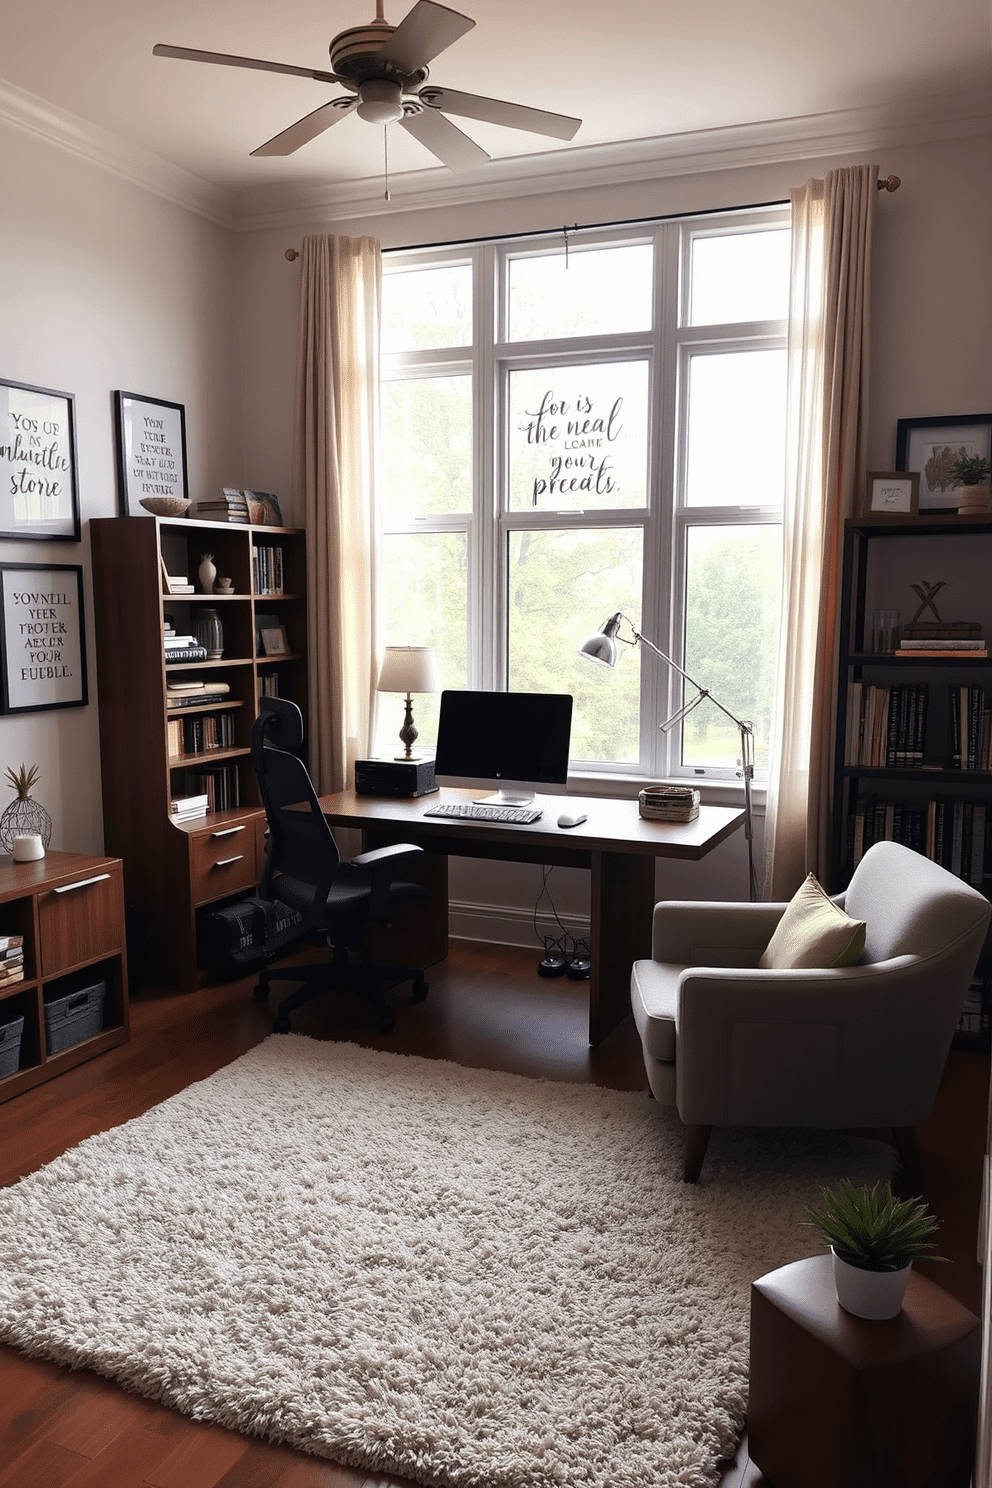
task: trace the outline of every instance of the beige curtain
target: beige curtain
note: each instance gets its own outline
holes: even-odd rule
[[[352,782],[354,759],[368,754],[376,674],[376,464],[381,256],[376,240],[311,234],[303,239],[301,262],[293,484],[296,501],[304,510],[307,535],[310,618],[308,743],[310,772],[319,793],[338,792]]]
[[[788,353],[789,366],[783,610],[778,659],[778,691],[765,828],[765,898],[788,899],[810,871],[826,884],[829,865],[843,519],[856,513],[866,476],[871,251],[877,191],[877,166],[857,166],[837,170],[792,191],[792,277]]]

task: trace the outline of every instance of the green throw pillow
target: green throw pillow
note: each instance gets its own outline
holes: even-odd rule
[[[787,907],[768,945],[760,959],[759,967],[767,969],[826,968],[852,965],[861,957],[865,944],[865,922],[852,919],[830,900],[814,875],[810,874]]]

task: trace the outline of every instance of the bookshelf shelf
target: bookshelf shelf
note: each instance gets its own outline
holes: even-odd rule
[[[907,656],[865,650],[873,609],[899,609],[903,622],[920,620],[956,626],[968,620],[987,641],[992,635],[992,593],[987,578],[992,524],[949,516],[936,519],[854,518],[845,523],[831,855],[830,892],[843,890],[863,852],[877,836],[891,837],[927,855],[992,897],[992,668],[988,657]],[[982,1032],[959,1033],[961,1046],[988,1048],[991,953],[987,942],[972,986],[972,1021],[976,999],[981,1008]],[[939,581],[938,614],[918,615],[919,580]]]
[[[125,897],[145,924],[151,976],[157,985],[191,992],[211,975],[196,964],[197,914],[251,889],[260,875],[264,821],[250,760],[250,732],[261,693],[271,690],[276,673],[280,694],[293,698],[307,714],[307,586],[305,534],[297,529],[158,517],[97,518],[91,521],[105,846],[123,860]],[[208,604],[221,614],[224,648],[220,659],[166,663],[162,644],[167,616],[178,634],[194,634],[198,612]],[[275,613],[291,644],[289,655],[257,655],[257,617]],[[165,683],[200,680],[228,685],[225,695],[171,707]],[[206,792],[218,808],[191,820],[177,823],[170,815],[171,799]],[[232,580],[231,593],[202,593],[198,577],[201,556],[211,552],[218,575]],[[195,593],[163,592],[162,573],[190,576]],[[279,570],[282,593],[258,593],[258,575]],[[213,747],[198,747],[214,735],[225,742]]]

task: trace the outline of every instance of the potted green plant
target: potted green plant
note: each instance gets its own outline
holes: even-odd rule
[[[954,476],[962,488],[958,505],[958,513],[966,515],[982,514],[989,510],[992,487],[990,487],[990,475],[992,468],[988,459],[980,456],[962,456],[954,462],[952,468]]]
[[[913,1260],[944,1260],[933,1253],[932,1237],[939,1224],[921,1199],[896,1200],[889,1183],[858,1189],[848,1180],[841,1180],[834,1189],[821,1189],[822,1208],[808,1210],[809,1222],[829,1245],[833,1257],[834,1277],[839,1304],[847,1311],[864,1318],[881,1319],[895,1317],[901,1309]]]

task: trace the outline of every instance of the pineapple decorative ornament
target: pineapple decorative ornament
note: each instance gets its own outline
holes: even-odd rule
[[[5,773],[17,795],[0,816],[0,847],[8,854],[12,852],[14,837],[26,834],[37,834],[41,839],[43,848],[47,849],[52,834],[52,821],[47,812],[30,794],[39,779],[39,771],[36,765],[28,767],[22,763],[18,772],[7,766]]]

